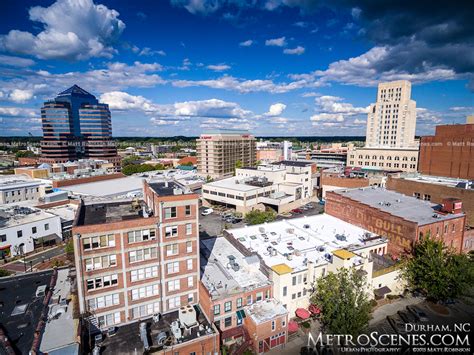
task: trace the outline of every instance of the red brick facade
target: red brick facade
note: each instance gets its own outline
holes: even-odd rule
[[[420,226],[416,223],[388,213],[378,209],[333,192],[327,192],[326,197],[325,212],[336,217],[389,239],[388,248],[388,252],[394,255],[398,256],[406,253],[410,253],[413,245],[420,237],[430,231],[430,235],[442,238],[445,244],[454,248],[458,251],[462,249],[465,224],[465,216],[456,217],[448,220],[434,222],[426,225]]]
[[[419,158],[419,172],[423,174],[448,177],[470,179],[474,179],[474,124],[464,124],[460,125],[445,125],[437,126],[436,131],[434,136],[426,136],[421,138]]]
[[[126,176],[121,173],[113,173],[115,174],[110,174],[94,176],[73,179],[61,180],[57,180],[53,181],[53,188],[58,188],[62,187],[88,183],[109,180],[113,179],[122,178]]]

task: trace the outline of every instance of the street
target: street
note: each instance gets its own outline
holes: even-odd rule
[[[30,271],[31,267],[34,269],[36,265],[41,264],[44,260],[48,260],[52,258],[56,257],[65,253],[64,246],[60,245],[52,248],[47,249],[26,257],[24,264],[23,258],[7,264],[2,266],[2,268],[16,273],[25,273],[25,265],[26,264],[27,271]]]

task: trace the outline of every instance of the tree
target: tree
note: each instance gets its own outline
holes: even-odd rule
[[[242,168],[243,164],[242,161],[238,160],[237,160],[235,164],[235,168],[237,169]]]
[[[209,183],[213,181],[213,178],[209,175],[207,175],[206,179],[206,183]]]
[[[442,240],[438,238],[433,238],[428,234],[422,238],[414,245],[412,256],[405,259],[402,273],[410,288],[423,292],[427,298],[433,301],[442,301],[459,296],[465,290],[469,288],[474,280],[474,262],[470,261],[469,257],[464,254],[458,254],[454,250],[446,248]]]
[[[16,158],[29,157],[36,157],[36,156],[32,151],[24,150],[20,150],[15,154]]]
[[[318,279],[315,292],[311,298],[311,302],[318,306],[321,310],[321,316],[320,320],[324,328],[332,334],[350,334],[356,337],[366,327],[370,319],[371,307],[370,301],[366,292],[366,282],[364,274],[353,268],[342,268],[336,273],[330,273],[325,277]]]
[[[263,211],[256,210],[252,210],[245,215],[245,220],[247,224],[251,225],[262,224],[266,222],[270,222],[275,220],[276,214],[272,211],[271,210],[262,212]]]
[[[0,269],[0,277],[4,277],[9,276],[13,273],[11,271],[4,269]]]

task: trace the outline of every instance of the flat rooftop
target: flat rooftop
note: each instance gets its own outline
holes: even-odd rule
[[[255,191],[262,188],[259,186],[253,186],[240,182],[249,178],[235,177],[231,177],[220,180],[208,183],[203,185],[203,190],[207,187],[214,187],[243,192],[249,192],[255,190]]]
[[[149,186],[154,192],[160,196],[170,196],[186,194],[192,193],[189,190],[189,189],[178,183],[173,181],[161,181],[157,182],[149,182]]]
[[[7,190],[34,186],[35,187],[39,186],[43,183],[40,181],[31,179],[25,175],[8,175],[4,176],[0,176],[0,190]]]
[[[36,296],[36,291],[39,286],[49,286],[53,273],[52,269],[44,272],[23,274],[19,276],[0,278],[0,324],[4,331],[12,346],[14,351],[18,354],[29,354],[34,338],[34,333],[38,324],[40,316],[43,310],[43,304],[44,296]]]
[[[426,175],[418,175],[408,174],[400,176],[401,179],[419,182],[450,187],[455,187],[465,189],[474,189],[474,181],[465,179],[461,179],[442,177]]]
[[[54,215],[56,215],[60,217],[62,222],[70,221],[74,220],[77,212],[78,206],[77,204],[70,203],[68,204],[42,209],[45,211]]]
[[[278,316],[282,316],[288,313],[287,309],[279,302],[275,299],[267,299],[253,303],[252,305],[245,307],[246,314],[252,318],[256,324],[260,324],[271,320]]]
[[[205,239],[200,241],[201,261],[201,280],[213,299],[222,299],[230,296],[270,285],[268,279],[260,270],[260,261],[257,255],[246,257],[239,251],[224,237],[216,237],[218,238]]]
[[[171,329],[171,324],[179,318],[179,311],[163,314],[160,320],[155,324],[151,318],[118,327],[116,335],[112,337],[106,337],[102,345],[101,354],[105,355],[130,354],[144,354],[144,346],[140,336],[139,324],[143,322],[147,323],[147,332],[150,345],[150,352],[158,352],[164,350],[163,346],[157,344],[157,336],[163,332],[167,335],[166,348],[172,350],[175,345],[178,345],[174,339]],[[200,337],[215,333],[206,317],[198,308],[194,306],[197,316],[197,322],[203,329],[199,331],[199,326],[193,327],[189,331],[185,331],[179,345],[183,345],[187,342],[195,340]],[[177,347],[176,351],[180,350]]]
[[[284,160],[282,161],[271,163],[274,165],[283,165],[287,166],[304,167],[314,164],[314,161],[298,161],[288,160]]]
[[[379,238],[375,234],[327,214],[322,214],[313,216],[291,219],[234,229],[227,230],[228,233],[250,251],[255,252],[262,258],[266,265],[278,273],[285,273],[306,270],[309,261],[317,265],[324,265],[332,260],[332,253],[337,250],[345,248],[357,253],[357,250],[373,245],[385,244],[387,239]]]
[[[105,198],[110,197],[124,198],[125,197],[132,197],[133,193],[141,192],[143,187],[143,178],[136,176],[127,176],[129,177],[118,178],[82,184],[60,187],[60,190],[67,191],[75,195]]]
[[[25,204],[8,204],[0,206],[0,229],[21,225],[28,223],[32,223],[38,221],[54,217],[54,215],[43,210],[29,206]]]
[[[410,221],[423,225],[439,221],[447,220],[459,217],[464,215],[463,213],[459,214],[444,214],[436,213],[440,210],[441,205],[422,200],[393,191],[378,187],[368,187],[364,188],[359,188],[333,191],[333,193],[344,196],[374,208],[404,219]]]
[[[110,223],[128,220],[143,218],[141,203],[135,207],[132,204],[133,200],[126,200],[118,201],[114,200],[110,202],[98,202],[87,204],[87,203],[81,206],[77,223],[78,226],[87,225]]]

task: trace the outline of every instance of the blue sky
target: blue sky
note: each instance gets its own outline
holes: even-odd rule
[[[463,123],[467,114],[474,114],[474,23],[469,16],[474,10],[473,3],[432,6],[430,1],[377,1],[247,0],[163,0],[158,1],[88,0],[24,1],[0,2],[0,136],[41,134],[40,109],[43,101],[76,83],[111,106],[114,136],[163,136],[182,135],[193,136],[217,127],[247,129],[258,135],[309,135],[320,136],[365,134],[366,107],[375,100],[377,82],[404,79],[412,81],[412,98],[417,101],[418,113],[417,134],[432,134],[437,123]]]

